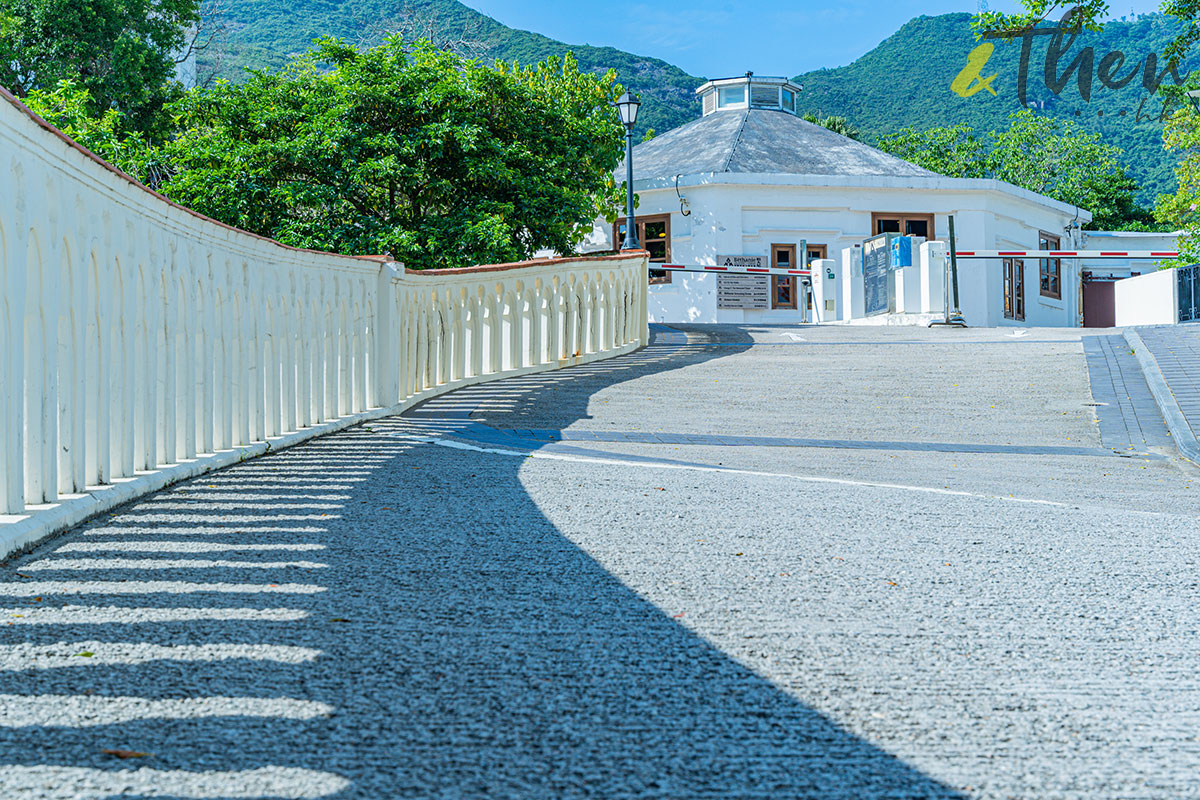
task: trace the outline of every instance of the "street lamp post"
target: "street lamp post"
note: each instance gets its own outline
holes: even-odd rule
[[[626,127],[626,156],[627,178],[626,233],[624,241],[621,246],[621,250],[639,249],[635,217],[632,162],[633,156],[633,129],[636,123],[640,101],[626,91],[615,103],[619,113],[622,124]]]

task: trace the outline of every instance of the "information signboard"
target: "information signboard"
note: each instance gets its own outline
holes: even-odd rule
[[[716,260],[716,266],[747,268],[768,268],[771,266],[770,261],[770,257],[766,255],[717,255]]]
[[[733,274],[717,274],[717,309],[770,309],[771,292],[770,287],[771,276],[733,273]]]
[[[889,312],[889,299],[888,284],[891,249],[890,245],[893,234],[881,234],[864,241],[862,249],[864,300],[864,313],[869,316]]]

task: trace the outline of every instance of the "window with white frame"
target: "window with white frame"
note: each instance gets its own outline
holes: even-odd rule
[[[738,105],[742,105],[746,103],[746,97],[745,86],[735,86],[731,87],[723,87],[719,89],[719,106],[724,107]]]

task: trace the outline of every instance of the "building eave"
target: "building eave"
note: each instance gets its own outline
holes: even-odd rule
[[[745,76],[708,80],[694,91],[698,97],[709,90],[725,86],[753,84],[762,85],[783,86],[798,94],[804,90],[801,85],[793,83],[789,78],[770,76],[755,76],[749,79]]]
[[[675,191],[677,185],[680,189],[709,186],[761,186],[868,189],[907,189],[966,192],[997,192],[1029,202],[1068,216],[1078,215],[1081,223],[1091,222],[1092,212],[1002,181],[990,179],[956,178],[941,176],[886,176],[858,175],[854,176],[793,174],[787,173],[724,173],[710,172],[678,176],[678,185],[675,178],[658,178],[634,181],[635,192]]]

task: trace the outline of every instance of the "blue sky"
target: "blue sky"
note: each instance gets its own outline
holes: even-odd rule
[[[659,57],[697,76],[726,77],[752,70],[761,75],[791,76],[813,69],[843,65],[864,54],[914,16],[977,10],[977,3],[934,0],[796,0],[792,2],[703,0],[643,2],[578,3],[567,0],[462,0],[466,4],[511,27],[534,31],[568,43],[610,46],[639,54]],[[1109,4],[1115,16],[1158,10],[1158,0],[1118,0]],[[989,5],[994,10],[1013,10],[1017,3],[994,0]]]

